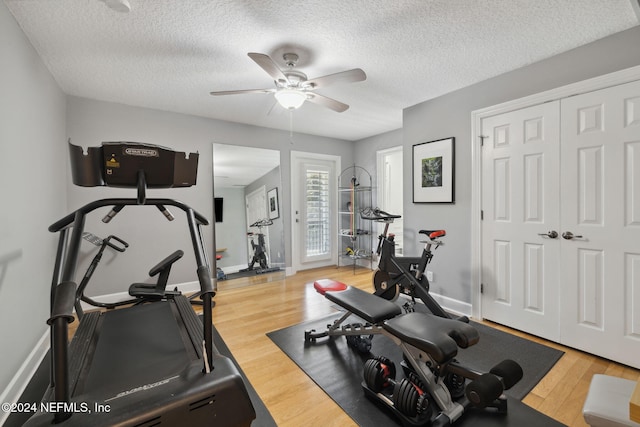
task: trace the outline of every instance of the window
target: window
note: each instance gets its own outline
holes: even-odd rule
[[[306,215],[305,220],[307,226],[305,250],[306,257],[314,257],[330,255],[331,247],[331,226],[330,203],[330,178],[329,171],[318,168],[310,168],[306,170],[305,191],[305,211]]]

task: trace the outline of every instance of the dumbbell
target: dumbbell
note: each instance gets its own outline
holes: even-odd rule
[[[483,408],[488,406],[501,396],[504,390],[508,390],[520,380],[523,375],[523,371],[521,367],[517,362],[508,359],[501,362],[492,368],[489,373],[484,374],[469,383],[465,390],[465,394],[468,400],[475,406],[479,408]]]

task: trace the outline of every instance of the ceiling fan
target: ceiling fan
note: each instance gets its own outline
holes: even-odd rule
[[[254,61],[274,79],[275,87],[270,89],[257,89],[222,91],[209,92],[215,96],[254,93],[273,93],[278,103],[287,109],[297,109],[306,101],[326,107],[338,112],[345,112],[350,106],[334,99],[315,93],[315,89],[325,87],[337,83],[357,82],[366,80],[366,75],[364,71],[358,68],[310,79],[302,72],[294,69],[298,60],[298,55],[294,53],[284,53],[283,58],[288,68],[282,71],[268,55],[259,53],[248,53],[249,57]]]

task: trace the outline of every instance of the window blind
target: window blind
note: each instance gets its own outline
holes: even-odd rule
[[[306,192],[306,222],[307,226],[306,237],[306,257],[325,255],[330,254],[330,232],[331,228],[330,215],[330,188],[329,171],[321,170],[308,169],[306,172],[306,180],[305,184]]]

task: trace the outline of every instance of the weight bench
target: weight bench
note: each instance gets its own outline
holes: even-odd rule
[[[319,333],[314,330],[305,331],[305,340],[313,342],[319,337],[345,335],[348,341],[354,339],[358,350],[368,352],[371,347],[371,339],[374,333],[384,334],[402,349],[404,378],[395,380],[395,363],[379,355],[366,360],[362,386],[366,396],[387,406],[407,426],[430,425],[434,427],[450,426],[471,406],[479,408],[495,408],[499,414],[507,412],[507,402],[503,392],[517,383],[523,376],[522,368],[513,360],[504,360],[485,373],[464,367],[455,360],[459,348],[466,348],[479,342],[479,332],[470,324],[425,313],[413,312],[402,314],[401,308],[392,302],[361,290],[329,279],[314,282],[314,288],[328,299],[346,310],[344,315],[327,326],[327,330]],[[366,321],[368,325],[341,325],[353,313]],[[356,335],[369,334],[368,343],[361,344]]]
[[[425,313],[412,312],[385,322],[383,327],[389,336],[396,341],[408,344],[428,354],[439,366],[451,362],[457,354],[459,348],[466,348],[475,344],[479,341],[479,334],[474,327],[466,323],[455,320],[443,318]]]
[[[401,308],[392,302],[373,295],[354,287],[329,279],[322,279],[314,282],[314,288],[328,299],[347,311],[343,315],[332,323],[327,325],[327,330],[317,333],[315,329],[305,331],[305,342],[315,342],[319,338],[330,336],[346,336],[350,345],[365,353],[370,350],[372,335],[383,332],[382,322],[402,314]],[[357,323],[342,325],[353,313],[367,322],[366,324]]]

